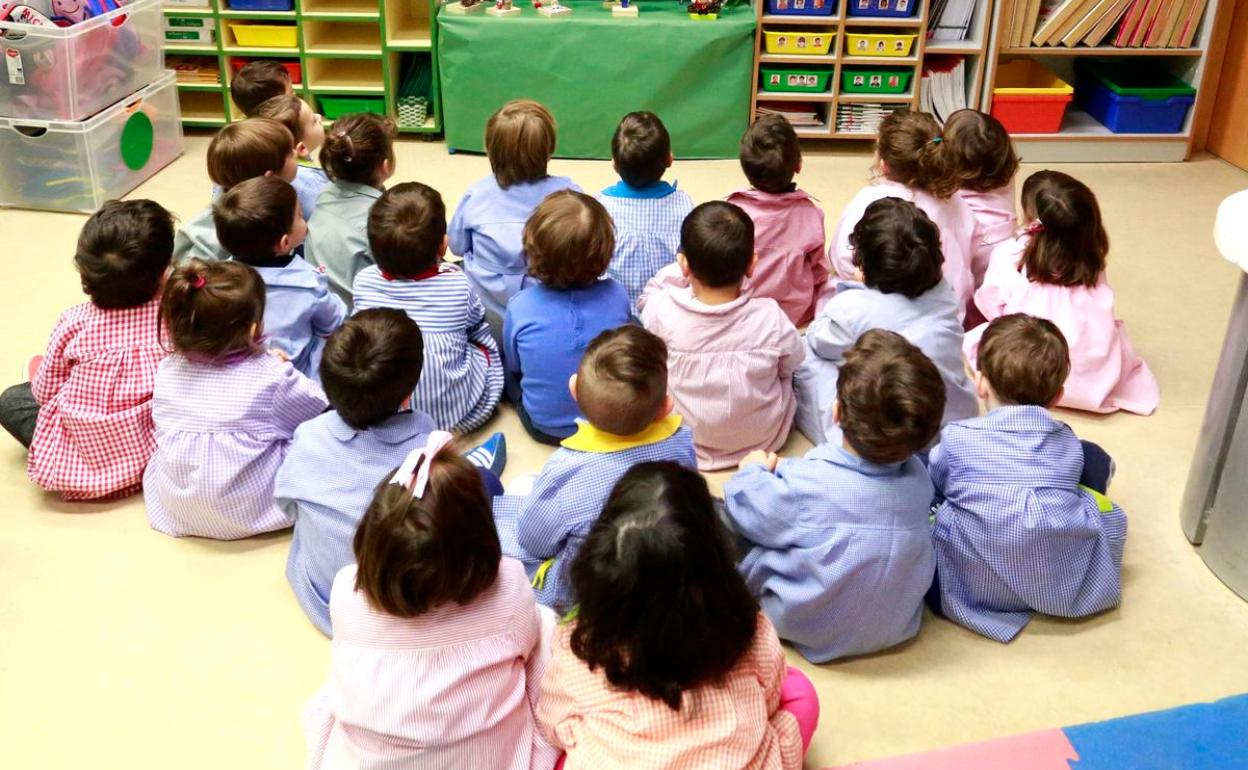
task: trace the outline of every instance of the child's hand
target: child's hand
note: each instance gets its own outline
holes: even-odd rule
[[[270,355],[279,359],[284,363],[289,363],[290,359],[287,353],[277,348],[271,348],[266,352]]]
[[[756,450],[746,455],[739,464],[742,469],[749,464],[755,464],[762,465],[769,472],[774,472],[779,460],[779,456],[775,453]]]

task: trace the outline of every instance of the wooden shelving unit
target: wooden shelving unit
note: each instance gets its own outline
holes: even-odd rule
[[[1192,48],[1121,48],[1103,45],[1098,47],[1076,46],[1010,47],[999,44],[1009,36],[1006,30],[1015,0],[1001,0],[995,7],[992,38],[980,109],[991,111],[992,89],[998,65],[1006,61],[1021,58],[1034,58],[1074,86],[1074,62],[1081,57],[1147,59],[1157,62],[1197,89],[1196,102],[1189,111],[1183,131],[1175,134],[1114,134],[1071,101],[1058,134],[1013,134],[1021,155],[1028,161],[1045,163],[1122,161],[1126,162],[1183,161],[1190,155],[1194,136],[1194,125],[1203,101],[1214,98],[1211,87],[1206,89],[1207,78],[1216,67],[1209,67],[1209,56],[1220,0],[1210,0]]]
[[[233,58],[268,58],[286,62],[299,62],[303,81],[295,86],[296,92],[319,110],[319,98],[351,96],[384,99],[386,113],[398,119],[399,88],[407,56],[427,57],[432,76],[428,119],[420,126],[399,124],[401,133],[439,133],[442,128],[438,86],[435,26],[431,22],[439,0],[294,0],[293,11],[252,11],[231,9],[229,0],[209,0],[209,7],[165,6],[164,16],[213,18],[216,30],[215,43],[165,43],[165,53],[215,66],[220,74],[217,83],[178,82],[184,127],[217,127],[244,117],[228,96]],[[246,47],[238,45],[228,25],[239,22],[291,25],[297,29],[297,46],[287,48]]]
[[[759,23],[757,28],[754,69],[756,77],[754,94],[751,103],[751,120],[755,114],[759,102],[812,102],[823,105],[825,124],[821,127],[796,127],[797,133],[804,138],[848,140],[873,140],[874,132],[836,132],[836,108],[838,104],[861,103],[902,104],[918,110],[920,101],[922,68],[925,57],[932,54],[951,54],[964,56],[966,60],[966,98],[968,106],[978,106],[987,53],[994,0],[977,0],[967,39],[956,41],[933,41],[927,39],[929,0],[921,0],[915,16],[908,18],[877,18],[849,16],[847,10],[850,0],[841,0],[833,16],[809,16],[775,15],[768,13],[768,0],[757,0],[755,5]],[[763,91],[759,67],[772,64],[801,65],[832,71],[828,91],[816,94],[797,94]],[[912,70],[911,84],[906,93],[897,95],[850,94],[841,92],[841,73],[845,66],[899,68]],[[791,30],[795,27],[836,30],[835,48],[827,55],[768,54],[764,49],[764,30]],[[861,33],[870,31],[893,34],[914,34],[918,35],[909,57],[854,56],[846,53],[846,33]]]

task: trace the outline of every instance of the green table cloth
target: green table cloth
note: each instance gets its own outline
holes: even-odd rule
[[[660,116],[671,133],[674,153],[681,158],[736,158],[740,137],[747,125],[751,92],[755,21],[753,10],[748,4],[726,9],[716,21],[695,21],[673,0],[650,0],[639,3],[639,19],[617,19],[596,0],[564,0],[574,12],[564,17],[545,18],[525,0],[515,0],[521,14],[503,19],[479,11],[468,15],[438,14],[438,52],[446,141],[451,150],[484,151],[484,127],[489,115],[509,99],[532,98],[550,107],[559,125],[557,156],[576,158],[610,158],[610,139],[622,115],[635,110],[651,110]]]

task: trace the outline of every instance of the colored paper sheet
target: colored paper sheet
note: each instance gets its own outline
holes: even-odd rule
[[[926,770],[1070,770],[1069,762],[1078,756],[1064,732],[1055,729],[978,743],[962,745],[935,751],[842,766],[834,770]]]
[[[1191,705],[1163,711],[1066,728],[1065,732],[1081,758],[1071,766],[1073,770],[1171,770],[1176,767],[1185,770],[1227,770],[1248,766],[1248,694],[1211,703]]]

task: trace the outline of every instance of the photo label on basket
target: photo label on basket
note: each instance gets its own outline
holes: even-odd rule
[[[120,144],[121,156],[127,168],[136,171],[142,169],[151,157],[153,149],[154,129],[151,119],[145,112],[137,111],[126,122],[121,135]]]

